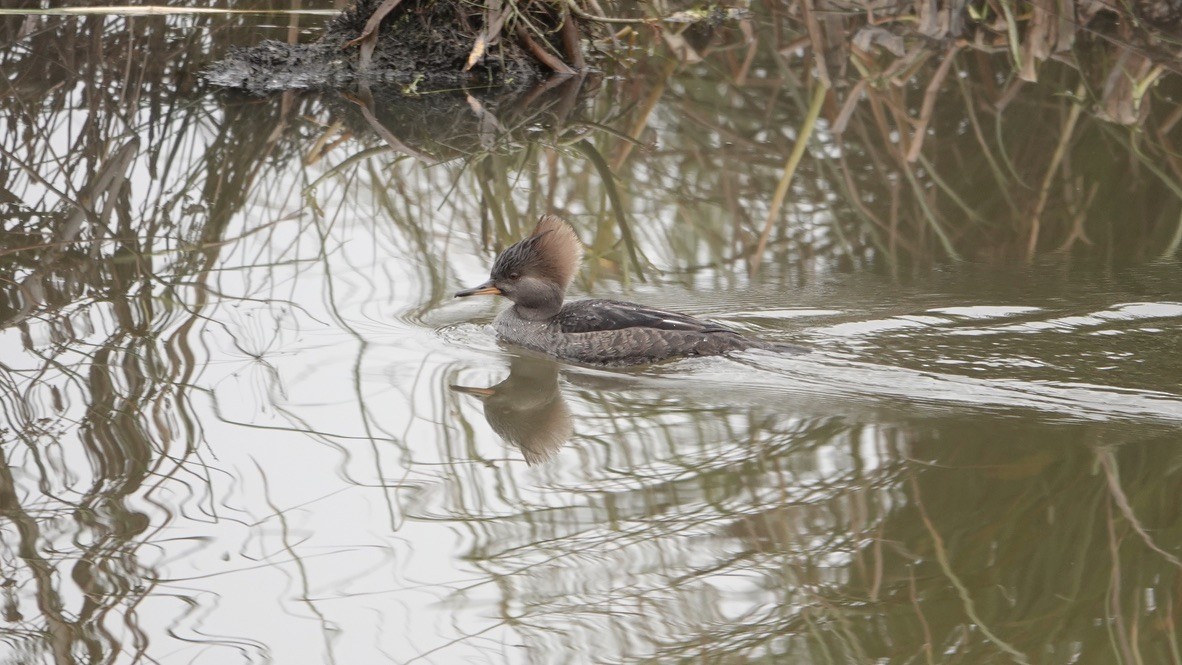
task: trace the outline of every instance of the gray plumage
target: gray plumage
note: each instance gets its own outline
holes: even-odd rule
[[[506,249],[495,261],[489,281],[477,287],[456,293],[457,297],[476,295],[504,295],[515,304],[497,316],[492,326],[503,341],[560,358],[593,365],[636,365],[678,357],[719,355],[744,349],[763,349],[787,353],[804,352],[802,347],[750,338],[717,323],[621,301],[593,299],[563,303],[564,293],[582,257],[582,247],[570,225],[559,217],[544,214],[531,236]]]

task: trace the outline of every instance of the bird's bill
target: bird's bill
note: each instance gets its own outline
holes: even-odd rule
[[[474,288],[459,291],[455,293],[455,297],[465,297],[479,295],[501,295],[502,291],[491,280]]]
[[[487,398],[496,394],[496,390],[491,387],[486,388],[462,386],[453,384],[449,386],[451,390],[464,394],[472,395],[481,398]]]

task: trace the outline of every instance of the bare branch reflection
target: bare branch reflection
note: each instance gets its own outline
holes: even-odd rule
[[[4,130],[0,138],[0,447],[0,649],[9,662],[633,662],[637,661],[772,662],[1178,662],[1182,527],[1179,264],[1178,75],[1151,54],[1076,34],[1078,49],[1040,54],[1034,14],[1016,16],[1022,65],[989,43],[896,41],[898,25],[869,25],[864,7],[757,5],[743,22],[657,38],[622,30],[603,78],[549,80],[520,96],[466,89],[408,98],[375,88],[360,108],[355,91],[248,97],[204,91],[192,74],[215,53],[265,34],[295,40],[317,20],[301,15],[29,15],[0,17]],[[588,261],[572,288],[581,295],[627,298],[717,319],[753,335],[815,344],[815,358],[779,360],[753,355],[607,373],[513,355],[483,329],[497,305],[452,302],[450,295],[545,211],[569,215],[588,244]],[[821,100],[815,126],[761,251],[760,238],[811,100]],[[889,14],[942,30],[937,15]],[[289,3],[254,0],[234,5],[287,10]],[[820,66],[834,87],[815,88]]]

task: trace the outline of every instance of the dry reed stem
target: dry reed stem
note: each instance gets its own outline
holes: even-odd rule
[[[84,7],[56,7],[48,9],[24,8],[0,8],[0,16],[10,15],[31,16],[168,16],[199,15],[288,15],[333,16],[340,12],[333,9],[301,9],[298,3],[292,3],[296,5],[289,9],[239,9],[215,7],[180,7],[164,5],[123,6],[119,5]]]
[[[1165,551],[1156,545],[1139,521],[1121,486],[1112,458],[1111,450],[1096,450],[1098,461],[1104,470],[1109,489],[1114,503],[1120,511],[1123,516],[1149,549],[1159,554],[1174,566],[1182,569],[1182,562],[1175,556]]]
[[[914,503],[918,510],[921,519],[931,538],[939,565],[947,578],[953,585],[959,596],[966,614],[987,639],[1021,665],[1030,665],[1026,655],[996,635],[976,612],[975,604],[968,589],[952,569],[947,550],[942,538],[929,517],[920,494],[917,481],[912,477],[910,481]]]
[[[1155,130],[1155,133],[1162,157],[1164,158],[1175,178],[1182,180],[1182,161],[1178,152],[1174,147],[1168,135],[1160,131],[1160,128]]]
[[[935,665],[933,644],[933,640],[930,628],[919,602],[914,570],[914,567],[910,567],[908,576],[909,584],[909,599],[920,624],[924,637],[924,643],[923,648],[928,665]]]
[[[485,5],[484,27],[477,37],[469,54],[463,71],[468,71],[486,56],[488,47],[498,39],[508,17],[514,11],[511,3],[506,4],[501,0],[488,0]]]
[[[869,597],[872,602],[878,602],[880,595],[884,571],[884,563],[882,543],[885,536],[885,528],[884,524],[880,522],[874,539],[874,543],[872,553],[874,564],[872,582]]]
[[[629,18],[619,18],[607,17],[603,11],[594,0],[589,0],[589,3],[601,14],[597,16],[586,12],[580,8],[574,0],[568,0],[567,5],[572,14],[581,19],[607,24],[628,25],[635,25],[639,24],[650,25],[659,21],[659,19],[651,18],[643,18],[639,19]]]
[[[980,224],[988,224],[987,220],[983,217],[957,193],[953,187],[937,174],[937,167],[933,164],[925,157],[921,154],[918,155],[920,164],[926,171],[927,176],[937,185],[954,204],[962,210],[968,219]]]
[[[640,262],[635,240],[628,222],[624,204],[615,181],[614,173],[602,155],[589,140],[583,139],[574,143],[570,146],[586,156],[600,176],[615,219],[620,232],[621,238],[633,267],[636,276],[641,282],[646,281]]]
[[[930,123],[940,88],[941,88],[954,62],[955,56],[959,53],[961,46],[953,45],[948,49],[943,60],[926,88],[919,118],[914,130],[913,139],[906,156],[907,162],[915,162],[918,158],[926,136],[926,130]]]
[[[736,85],[741,87],[746,85],[748,73],[758,52],[759,40],[750,20],[743,20],[739,22],[740,30],[748,47],[747,52],[741,65],[738,72],[733,77]]]
[[[804,0],[800,5],[813,51],[813,59],[816,64],[818,77],[826,90],[833,88],[832,81],[825,62],[825,41],[819,24],[815,15],[814,0]]]
[[[1082,104],[1074,103],[1069,111],[1068,118],[1056,147],[1040,188],[1037,201],[1031,218],[1030,229],[1027,245],[1027,262],[1032,261],[1036,250],[1041,223],[1041,215],[1044,209],[1048,198],[1052,180],[1064,156],[1082,110]],[[1076,99],[1082,98],[1086,91],[1082,81],[1076,89]]]
[[[1182,105],[1178,105],[1170,114],[1158,127],[1159,136],[1169,134],[1174,127],[1182,118]]]
[[[916,202],[924,213],[924,217],[935,234],[949,258],[956,261],[962,260],[960,255],[948,234],[941,225],[933,201],[928,201],[929,197],[934,199],[934,192],[926,192],[915,175],[914,170],[910,164],[906,164],[903,171],[909,184],[911,185]]]
[[[1182,652],[1179,648],[1178,637],[1178,628],[1174,610],[1174,596],[1167,596],[1166,601],[1166,623],[1165,630],[1169,644],[1172,662],[1176,665],[1182,665]]]
[[[963,97],[965,110],[968,117],[970,126],[985,158],[990,166],[990,171],[997,185],[997,191],[1001,192],[1006,203],[1014,217],[1019,217],[1019,209],[1009,191],[1009,184],[1006,180],[1001,168],[994,156],[981,128],[980,121],[974,108],[975,102],[972,98],[963,80],[958,77],[957,81]]]
[[[337,120],[325,129],[308,150],[303,161],[306,166],[315,164],[330,151],[339,145],[345,139],[351,136],[351,132],[343,131],[345,124],[341,121]],[[333,139],[334,135],[338,138]]]
[[[1167,246],[1158,259],[1165,260],[1171,258],[1177,253],[1180,245],[1182,245],[1182,216],[1180,216],[1179,221],[1174,234]]]
[[[351,47],[360,43],[359,63],[358,67],[362,71],[367,70],[371,61],[373,53],[377,44],[379,29],[381,21],[400,4],[401,0],[385,0],[373,13],[367,21],[360,36],[343,44],[341,49]]]
[[[1051,49],[1049,39],[1052,33],[1052,20],[1054,16],[1049,6],[1051,0],[1030,0],[1033,9],[1031,17],[1027,25],[1026,36],[1021,48],[1023,54],[1022,67],[1018,74],[1022,79],[1031,82],[1037,81],[1037,64],[1049,57]]]
[[[900,242],[899,225],[899,207],[900,201],[898,180],[893,180],[890,184],[891,201],[890,210],[890,221],[889,252],[892,257],[897,256],[898,246]]]
[[[361,98],[348,95],[341,95],[346,99],[354,103],[366,121],[377,134],[394,150],[410,156],[427,165],[432,165],[439,163],[437,159],[416,150],[407,145],[398,138],[386,127],[380,121],[372,111],[372,107],[374,103],[371,93],[363,89]]]
[[[821,108],[829,90],[828,85],[822,80],[815,88],[811,103],[792,150],[785,164],[783,172],[774,194],[763,229],[751,260],[750,272],[754,274],[758,272],[762,256],[774,223],[780,212],[794,174],[812,136]]]
[[[581,41],[578,26],[568,4],[562,4],[562,17],[561,34],[565,55],[569,58],[574,69],[578,72],[584,71],[586,66],[581,47]]]
[[[1093,182],[1085,198],[1083,203],[1072,218],[1072,227],[1068,236],[1056,251],[1056,253],[1068,253],[1076,241],[1082,241],[1090,246],[1092,242],[1087,236],[1084,227],[1087,212],[1091,207],[1100,184],[1099,182]]]
[[[559,58],[545,49],[542,45],[538,44],[530,35],[525,26],[519,23],[516,28],[516,33],[518,38],[537,59],[557,74],[568,75],[577,74],[572,68]]]
[[[885,223],[863,203],[861,192],[854,181],[844,151],[839,156],[839,169],[847,189],[851,194],[849,200],[862,215],[890,238],[890,255],[894,257],[899,243],[904,244],[903,249],[914,256],[918,253],[918,248],[905,239],[898,238],[897,230]]]
[[[1021,52],[1017,21],[1014,15],[1011,5],[1012,0],[999,0],[1001,12],[1005,19],[1005,24],[1008,36],[1007,43],[1014,65],[1015,70],[1019,71],[1019,78],[1023,69],[1023,60]]]
[[[847,94],[846,100],[844,102],[832,125],[832,129],[834,133],[839,135],[843,133],[848,125],[850,119],[868,84],[868,79],[862,78],[857,81]]]
[[[627,160],[648,124],[650,117],[663,97],[668,82],[679,64],[676,59],[670,58],[665,61],[663,69],[655,78],[656,83],[640,105],[633,125],[625,135],[631,140],[623,142],[612,164],[612,171],[619,170]]]
[[[1124,618],[1120,600],[1122,584],[1122,578],[1120,564],[1120,538],[1117,536],[1112,502],[1108,502],[1107,507],[1106,520],[1109,537],[1108,541],[1111,558],[1111,575],[1108,590],[1108,598],[1107,609],[1111,612],[1113,621],[1108,626],[1110,633],[1115,632],[1118,651],[1123,657],[1125,664],[1134,662],[1124,626]],[[1114,622],[1116,627],[1111,626]]]

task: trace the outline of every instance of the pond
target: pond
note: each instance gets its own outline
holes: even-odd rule
[[[1006,51],[918,52],[904,70],[830,58],[834,95],[826,95],[800,42],[807,27],[773,7],[711,34],[622,32],[596,55],[597,75],[549,82],[510,99],[495,91],[289,92],[258,98],[211,88],[197,73],[235,44],[314,38],[329,3],[303,3],[308,12],[3,15],[6,120],[0,134],[0,266],[0,661],[16,663],[166,663],[587,662],[1178,663],[1182,583],[1182,212],[1177,65],[1167,66],[1135,109],[1105,94],[1102,44],[1079,44],[1075,63],[1046,59],[1035,83],[1015,77]],[[495,256],[549,211],[568,217],[588,250],[573,296],[621,298],[712,319],[754,336],[810,347],[802,356],[753,351],[621,370],[560,363],[497,342],[487,326],[504,302],[451,296],[486,279]],[[808,143],[795,170],[785,167],[799,138]]]

